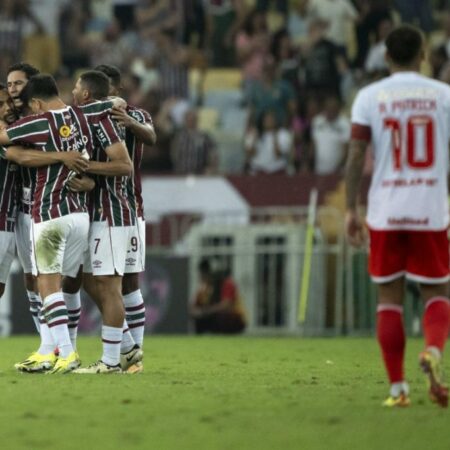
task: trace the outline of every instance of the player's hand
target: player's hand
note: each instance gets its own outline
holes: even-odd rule
[[[94,189],[95,185],[95,181],[91,178],[87,176],[83,175],[84,176],[78,176],[72,177],[68,183],[67,184],[70,190],[74,191],[75,192],[88,192]]]
[[[113,107],[111,110],[110,114],[113,119],[118,122],[118,124],[127,128],[127,127],[132,126],[131,125],[134,120],[134,119],[129,116],[126,111],[121,108],[117,107]]]
[[[78,174],[84,173],[88,169],[89,163],[84,156],[80,152],[76,151],[70,151],[68,152],[59,152],[58,156],[59,156],[61,162],[72,171]]]
[[[108,101],[109,99],[113,104],[113,108],[120,108],[124,110],[125,110],[128,104],[127,103],[123,98],[115,96],[111,96],[113,97],[108,97]]]
[[[354,211],[347,211],[345,219],[345,223],[346,233],[347,239],[350,244],[355,247],[361,247],[365,242],[365,238],[364,227],[362,222],[358,214]]]

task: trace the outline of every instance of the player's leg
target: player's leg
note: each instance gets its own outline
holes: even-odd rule
[[[447,230],[442,231],[420,232],[411,232],[409,236],[410,242],[410,247],[414,249],[408,260],[408,278],[419,282],[423,299],[425,303],[425,309],[423,319],[423,331],[425,339],[425,349],[419,356],[420,366],[426,375],[430,398],[441,406],[446,407],[448,403],[448,389],[443,380],[441,365],[444,348],[450,329],[450,305],[448,288],[449,272],[449,259]]]
[[[36,277],[32,275],[31,244],[31,239],[30,235],[31,231],[31,219],[30,215],[19,212],[16,222],[15,235],[16,240],[17,254],[24,273],[24,280],[30,307],[30,311],[38,333],[40,330],[39,312],[42,305],[42,301],[38,291]]]
[[[135,342],[139,347],[143,348],[143,343],[145,323],[145,303],[139,285],[139,274],[145,270],[145,221],[139,217],[136,224],[137,225],[131,228],[131,235],[128,248],[124,275],[122,285],[122,292],[125,306],[126,318],[131,334]]]
[[[67,309],[69,322],[68,324],[72,345],[76,352],[77,347],[76,344],[78,325],[81,312],[81,300],[80,291],[82,283],[83,270],[81,265],[76,277],[63,276],[62,285],[63,294]]]
[[[370,230],[370,241],[369,270],[373,281],[377,284],[378,290],[377,325],[377,336],[390,385],[390,395],[383,405],[388,406],[406,406],[410,403],[408,397],[409,388],[404,376],[404,356],[406,343],[403,322],[403,302],[405,286],[404,275],[406,271],[406,258],[405,237],[403,232]]]
[[[99,306],[103,319],[102,331],[103,353],[101,359],[89,367],[77,370],[76,373],[111,373],[120,371],[120,351],[122,340],[125,314],[122,296],[122,278],[124,267],[116,269],[117,255],[114,249],[123,247],[123,267],[125,262],[127,239],[124,240],[124,236],[112,236],[112,231],[114,227],[110,227],[106,222],[93,222],[91,226],[89,236],[89,259],[84,266],[84,288]]]

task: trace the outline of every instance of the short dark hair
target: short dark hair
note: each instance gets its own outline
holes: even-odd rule
[[[120,88],[121,86],[121,72],[115,65],[102,64],[95,67],[94,70],[97,71],[101,72],[106,75],[109,79],[112,85],[116,88]]]
[[[49,100],[59,96],[58,88],[54,79],[51,75],[47,74],[39,74],[31,77],[23,90],[21,94],[24,104],[28,104],[32,98],[37,98],[43,100]]]
[[[423,44],[423,38],[420,30],[414,26],[408,25],[401,25],[390,32],[386,40],[387,53],[394,63],[400,66],[407,66],[415,60],[421,51]]]
[[[11,72],[18,71],[24,72],[28,80],[33,76],[40,74],[40,71],[35,67],[27,63],[23,62],[19,62],[10,66],[7,70],[7,77]]]
[[[102,72],[95,70],[91,70],[81,74],[80,77],[81,82],[84,84],[89,91],[92,98],[99,100],[106,98],[109,94],[109,86],[110,82],[108,77]]]

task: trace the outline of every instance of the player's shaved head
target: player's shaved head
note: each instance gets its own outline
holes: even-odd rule
[[[32,99],[37,99],[47,101],[59,96],[58,88],[54,79],[51,75],[47,74],[41,74],[32,76],[29,80],[22,93],[23,101],[28,104]]]
[[[411,66],[419,57],[423,49],[423,39],[421,31],[416,27],[409,25],[401,25],[390,32],[386,40],[386,45],[388,58],[396,65],[403,67]]]
[[[82,88],[88,91],[92,99],[99,100],[105,99],[109,95],[110,83],[109,79],[104,73],[97,70],[93,70],[82,73],[79,80]]]
[[[94,70],[99,71],[103,73],[108,77],[112,87],[113,87],[116,93],[121,89],[121,73],[119,69],[115,66],[106,64],[102,64],[95,67]]]

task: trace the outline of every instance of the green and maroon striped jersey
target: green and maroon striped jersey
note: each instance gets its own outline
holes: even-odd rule
[[[92,131],[83,113],[79,108],[68,106],[59,110],[54,110],[40,114],[28,116],[17,121],[7,129],[8,138],[13,142],[24,145],[31,145],[36,149],[49,152],[56,151],[87,150],[90,156],[92,152]],[[45,221],[72,213],[87,211],[86,195],[71,191],[66,184],[70,170],[61,163],[36,169],[36,187],[33,193],[32,218],[35,223]]]
[[[144,213],[142,193],[141,175],[140,170],[142,159],[144,144],[136,138],[136,136],[128,129],[126,129],[126,144],[130,158],[133,163],[133,176],[128,178],[127,187],[127,193],[130,206],[135,212],[137,217],[144,218]],[[128,115],[137,121],[142,124],[148,124],[154,126],[150,115],[147,111],[129,105],[127,108]]]
[[[17,182],[18,206],[20,211],[26,214],[31,214],[32,205],[33,201],[33,194],[35,190],[36,180],[36,169],[34,168],[19,166],[17,176]]]
[[[13,232],[15,227],[17,204],[18,197],[17,194],[17,182],[18,166],[15,164],[5,159],[5,148],[0,146],[0,224],[0,231],[8,231]]]
[[[127,190],[127,182],[129,177],[113,176],[108,177],[104,176],[96,175],[95,180],[96,184],[94,189],[91,194],[90,203],[90,209],[91,221],[107,221],[112,226],[129,226],[136,224],[136,215],[129,202]],[[93,152],[92,159],[96,161],[107,162],[108,158],[106,148],[117,141],[111,138],[119,134],[123,141],[125,137],[125,130],[113,121],[109,115],[104,113],[104,107],[109,102],[98,102],[98,101],[81,106],[83,113],[85,113],[92,128],[94,137],[93,144]]]

